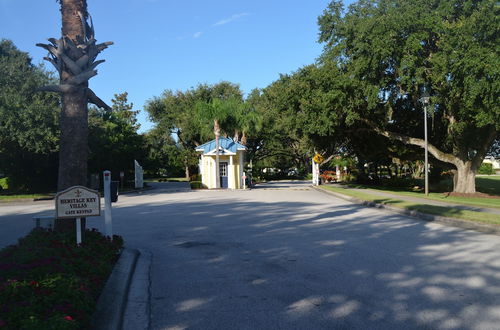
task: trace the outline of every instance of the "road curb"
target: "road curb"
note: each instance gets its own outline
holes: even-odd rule
[[[473,230],[489,234],[500,235],[500,226],[495,226],[486,224],[476,223],[470,221],[459,219],[428,214],[412,210],[402,209],[378,203],[366,201],[339,193],[331,191],[315,186],[310,186],[317,191],[332,195],[350,202],[368,207],[372,207],[386,209],[398,214],[411,216],[415,218],[429,222],[435,222],[451,226],[469,230]]]
[[[136,265],[129,289],[127,300],[124,313],[122,330],[145,330],[150,329],[151,311],[150,299],[151,295],[151,277],[150,277],[152,262],[152,253],[148,251],[140,249],[140,255]]]
[[[108,279],[98,300],[95,312],[92,317],[92,329],[103,330],[117,330],[122,329],[124,313],[129,291],[131,281],[140,253],[138,250],[125,248],[122,252],[114,267],[112,272]]]

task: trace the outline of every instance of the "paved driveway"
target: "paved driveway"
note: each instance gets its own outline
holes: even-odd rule
[[[477,233],[420,221],[381,210],[360,207],[308,188],[307,184],[280,182],[261,186],[250,191],[208,191],[178,192],[153,190],[138,196],[121,196],[113,211],[115,231],[125,237],[127,245],[150,250],[153,254],[152,277],[152,329],[499,329],[500,320],[500,237]],[[11,218],[1,216],[0,224],[9,222]],[[100,219],[94,219],[94,224],[99,225]]]

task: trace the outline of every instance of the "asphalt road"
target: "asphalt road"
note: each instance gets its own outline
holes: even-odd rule
[[[113,211],[115,233],[124,236],[127,246],[149,250],[153,255],[151,297],[151,324],[153,329],[498,329],[500,322],[500,237],[424,222],[382,210],[361,207],[308,188],[307,184],[281,182],[261,186],[250,191],[204,191],[182,192],[160,188],[137,195],[121,196]],[[33,212],[43,212],[45,203],[33,206],[0,206],[0,246],[16,239],[12,237],[28,230]],[[101,228],[102,219],[91,218],[88,226]],[[46,203],[47,211],[53,206]]]

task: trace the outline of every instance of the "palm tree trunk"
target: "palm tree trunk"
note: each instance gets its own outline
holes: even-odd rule
[[[61,191],[69,187],[76,185],[87,185],[88,136],[88,114],[86,90],[88,83],[86,82],[79,85],[74,91],[62,94],[62,107],[60,117],[60,146],[59,157],[58,190]],[[77,46],[84,42],[85,36],[85,32],[80,15],[84,18],[88,17],[86,0],[60,0],[62,19],[62,36],[71,39]],[[75,227],[75,222],[65,218],[65,220],[56,220],[55,227],[56,230],[73,230]],[[60,83],[64,84],[75,75],[64,65],[60,73]],[[77,57],[77,55],[69,53],[69,57]],[[85,228],[85,220],[82,220],[82,227]]]
[[[216,145],[216,158],[215,175],[216,181],[215,186],[216,188],[220,188],[220,177],[219,158],[219,143],[220,131],[220,127],[218,121],[219,120],[214,120],[214,130]]]

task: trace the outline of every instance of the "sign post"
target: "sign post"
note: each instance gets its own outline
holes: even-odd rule
[[[72,218],[76,218],[76,226],[77,244],[81,244],[81,217],[100,216],[100,198],[98,192],[83,186],[74,186],[58,193],[55,198],[56,208],[56,217],[59,219]]]
[[[109,236],[112,241],[113,234],[112,231],[112,223],[111,200],[111,193],[110,189],[111,179],[111,172],[107,170],[103,172],[104,182],[104,189],[105,211],[105,228],[106,236]]]
[[[121,189],[123,189],[124,185],[124,172],[122,171],[120,171],[120,177],[121,185]]]

